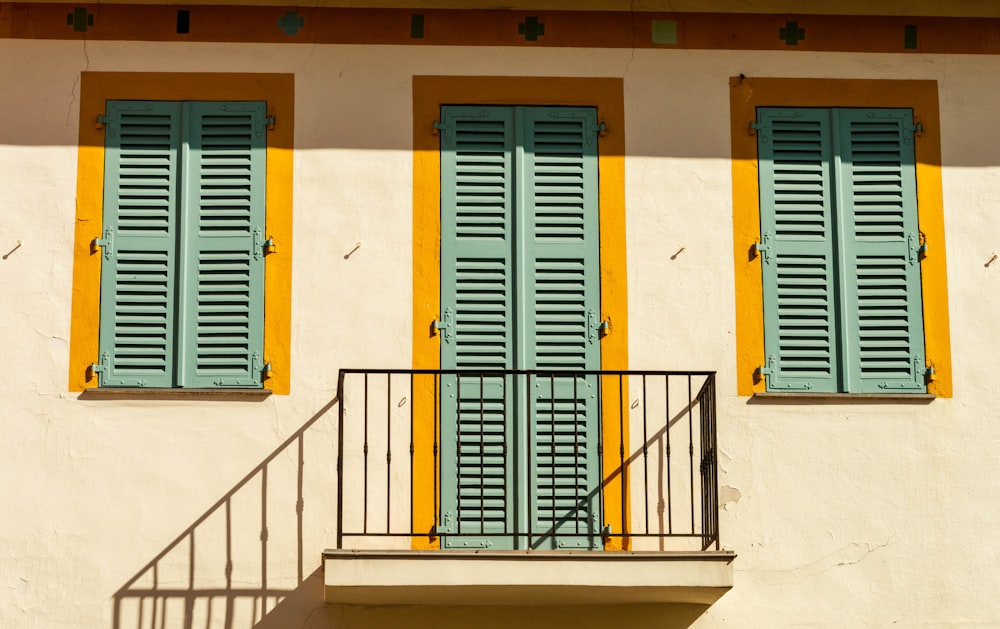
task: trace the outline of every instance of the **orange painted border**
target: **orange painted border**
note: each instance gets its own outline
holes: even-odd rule
[[[621,78],[491,77],[417,76],[413,78],[413,234],[413,368],[418,369],[440,369],[440,339],[431,333],[430,322],[440,319],[440,139],[433,125],[443,104],[575,105],[597,107],[598,119],[607,127],[598,144],[600,231],[601,320],[611,321],[611,332],[601,340],[602,369],[627,369],[628,338],[625,221],[625,181],[624,84]],[[438,417],[430,382],[423,389],[414,392],[415,442],[414,478],[434,478],[435,459],[425,454],[433,450],[434,417]],[[606,448],[603,469],[610,470],[605,481],[605,503],[620,504],[623,488],[627,488],[627,473],[617,474],[620,462],[615,448]],[[430,486],[426,483],[414,488],[414,530],[430,530],[434,520],[434,503]],[[604,401],[604,417],[617,417],[621,405],[609,395]],[[619,443],[617,423],[603,426],[605,444]],[[437,547],[437,540],[415,539],[414,548]],[[627,530],[627,520],[608,521],[614,531]]]
[[[81,78],[78,162],[69,374],[69,391],[81,391],[98,386],[87,367],[98,360],[100,303],[100,255],[91,253],[90,241],[103,231],[104,126],[97,123],[97,116],[105,113],[106,101],[110,99],[137,100],[248,100],[267,101],[268,114],[277,120],[267,136],[266,210],[266,234],[275,240],[277,250],[265,258],[265,307],[264,360],[272,364],[272,373],[264,386],[279,394],[289,394],[291,355],[292,181],[294,124],[294,76],[289,74],[83,72]]]
[[[891,53],[1000,54],[1000,18],[728,13],[686,13],[611,11],[529,11],[382,9],[262,6],[8,3],[0,3],[0,38],[78,40],[167,41],[421,45],[703,49],[710,50],[769,50]],[[677,22],[677,43],[655,44],[652,39],[653,21],[668,20]],[[94,17],[86,31],[76,31],[66,20],[78,6]],[[518,29],[531,16],[544,26],[544,33],[529,42]],[[803,30],[804,37],[789,45],[780,34],[791,21]],[[294,34],[288,34],[278,23],[288,12],[304,20]],[[190,33],[176,33],[177,10],[190,11]],[[423,15],[423,38],[411,38],[411,15]],[[917,46],[912,49],[905,48],[905,26],[917,27]]]
[[[750,254],[751,246],[760,239],[760,217],[756,138],[749,125],[756,119],[756,108],[768,106],[795,107],[865,107],[910,108],[924,131],[915,138],[919,229],[929,245],[929,253],[921,263],[925,348],[928,365],[934,366],[935,376],[927,391],[941,397],[952,397],[952,375],[941,168],[940,123],[937,82],[924,80],[887,80],[751,78],[730,78],[734,250],[736,303],[737,394],[745,397],[765,390],[765,383],[754,379],[754,372],[764,358],[763,312],[760,258]]]

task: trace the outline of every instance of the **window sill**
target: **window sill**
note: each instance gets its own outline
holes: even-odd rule
[[[250,389],[230,388],[208,389],[201,388],[197,389],[175,389],[137,388],[93,388],[84,390],[77,399],[84,400],[201,400],[224,401],[262,401],[272,395],[272,389]]]
[[[830,402],[846,404],[896,404],[905,403],[926,405],[936,399],[937,395],[928,393],[917,393],[913,394],[893,393],[882,394],[874,393],[823,393],[801,392],[758,392],[748,399],[748,404],[805,404],[819,402]]]

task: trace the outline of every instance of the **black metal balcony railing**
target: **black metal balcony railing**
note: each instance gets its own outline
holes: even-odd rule
[[[343,369],[339,375],[337,548],[397,549],[412,548],[552,548],[702,551],[719,547],[715,383],[715,372],[631,371],[588,371]]]

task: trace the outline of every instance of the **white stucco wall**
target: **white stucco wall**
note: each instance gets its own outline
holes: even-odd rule
[[[960,56],[481,48],[65,42],[1,40],[0,74],[0,255],[0,344],[8,350],[0,391],[0,506],[0,627],[112,627],[116,593],[194,523],[194,571],[200,588],[218,588],[213,615],[225,614],[226,507],[198,520],[300,427],[317,418],[304,432],[302,544],[296,521],[298,444],[286,448],[268,466],[266,587],[294,590],[300,567],[306,578],[320,566],[320,550],[334,544],[336,407],[315,418],[334,397],[340,367],[407,367],[411,365],[412,237],[411,76],[436,74],[624,77],[625,97],[630,367],[718,370],[722,545],[737,552],[735,587],[696,621],[695,627],[837,626],[1000,626],[995,522],[1000,515],[1000,486],[992,477],[1000,430],[994,361],[1000,350],[996,327],[1000,310],[1000,261],[985,265],[1000,248],[1000,58]],[[258,402],[78,400],[67,388],[80,71],[294,72],[296,76],[291,394]],[[759,404],[736,396],[728,76],[931,79],[938,81],[955,396],[926,404]],[[261,476],[258,472],[232,495],[231,508],[232,588],[261,589]],[[172,625],[183,617],[183,596],[166,604],[123,600],[120,627]],[[339,616],[324,608],[318,591],[289,597],[319,610],[309,626],[379,626],[386,618],[349,609]],[[156,588],[188,588],[190,542],[185,538],[158,566]],[[249,595],[234,602],[234,626],[247,626],[262,613]],[[434,622],[434,613],[420,612],[418,624]],[[131,588],[153,587],[151,574]],[[206,596],[193,604],[208,615]]]

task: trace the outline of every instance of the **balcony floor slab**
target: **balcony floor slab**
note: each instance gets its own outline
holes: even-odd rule
[[[370,605],[530,605],[684,603],[711,604],[732,587],[734,553],[729,551],[677,552],[408,551],[328,550],[324,552],[325,598],[327,603]]]

